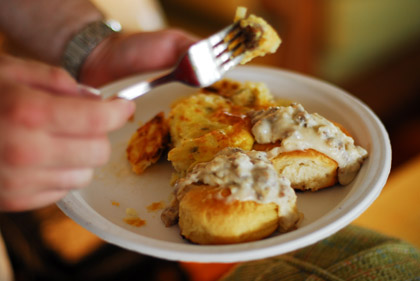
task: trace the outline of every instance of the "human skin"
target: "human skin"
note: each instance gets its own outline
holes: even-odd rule
[[[0,61],[0,211],[19,211],[40,207],[60,199],[71,189],[80,188],[88,184],[92,176],[93,168],[104,164],[108,160],[110,149],[107,133],[124,125],[134,111],[133,103],[123,100],[102,101],[96,98],[84,96],[78,89],[76,81],[62,69],[32,61],[22,60],[2,55]]]
[[[87,0],[74,0],[70,1],[56,0],[15,0],[13,1],[0,1],[0,30],[16,45],[23,49],[31,59],[22,59],[2,54],[0,56],[0,211],[20,211],[38,208],[55,202],[66,195],[68,191],[86,186],[92,178],[93,169],[107,162],[110,154],[110,144],[106,134],[123,126],[133,113],[135,109],[134,103],[126,100],[102,100],[80,91],[77,83],[82,83],[98,87],[119,78],[138,73],[170,67],[176,62],[179,56],[195,39],[180,30],[166,30],[154,32],[142,32],[130,34],[115,34],[101,42],[87,58],[82,67],[77,81],[59,66],[65,46],[72,37],[87,24],[103,18],[102,14]]]

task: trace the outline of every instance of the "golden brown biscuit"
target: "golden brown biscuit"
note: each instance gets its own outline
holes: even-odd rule
[[[179,205],[179,226],[181,230],[181,235],[192,242],[200,244],[222,244],[237,243],[258,240],[268,236],[274,232],[278,227],[279,223],[277,205],[273,203],[265,204],[260,204],[254,201],[238,201],[228,202],[224,199],[230,190],[204,185],[191,187],[182,198]]]
[[[314,191],[337,184],[338,180],[337,173],[338,166],[337,162],[322,153],[312,149],[305,150],[300,150],[285,152],[279,154],[271,160],[278,173],[289,179],[293,188],[301,190],[309,190]],[[268,151],[277,147],[280,147],[281,142],[275,142],[277,143],[260,144],[254,143],[253,149],[260,151]]]
[[[296,195],[290,184],[289,180],[283,176],[279,176],[272,164],[267,158],[265,152],[247,151],[237,148],[224,148],[211,161],[199,163],[182,178],[178,180],[171,206],[163,212],[161,217],[166,226],[174,225],[178,222],[182,235],[194,243],[205,244],[217,244],[236,243],[257,240],[267,236],[275,231],[284,232],[294,229],[300,218],[296,203]]]
[[[289,178],[294,188],[313,191],[339,183],[343,185],[350,183],[356,175],[368,153],[365,149],[355,144],[354,140],[343,127],[316,113],[308,113],[301,104],[294,103],[288,106],[274,107],[264,110],[256,111],[251,113],[251,120],[253,124],[252,132],[256,142],[253,147],[260,150],[266,151],[279,173]]]
[[[312,149],[301,151],[295,151],[285,152],[280,154],[272,160],[274,166],[279,173],[289,179],[293,188],[301,190],[309,190],[314,191],[335,185],[338,181],[337,176],[337,172],[338,166],[336,162],[324,154]]]

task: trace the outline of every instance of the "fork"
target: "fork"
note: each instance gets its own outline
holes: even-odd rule
[[[158,86],[171,82],[180,82],[193,87],[206,87],[221,79],[226,72],[241,62],[246,48],[244,41],[244,37],[238,23],[233,23],[215,34],[190,46],[186,53],[182,56],[175,68],[170,72],[159,77],[131,85],[121,90],[117,94],[111,93],[102,94],[100,90],[83,85],[78,86],[82,89],[103,98],[117,97],[132,100],[148,92]]]

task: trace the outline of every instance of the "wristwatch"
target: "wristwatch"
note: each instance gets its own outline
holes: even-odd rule
[[[65,48],[62,59],[62,65],[71,75],[77,79],[82,65],[87,57],[96,46],[106,38],[115,33],[121,31],[121,26],[118,21],[112,20],[108,20],[104,21],[96,21],[91,23],[86,26],[73,37],[68,43]]]

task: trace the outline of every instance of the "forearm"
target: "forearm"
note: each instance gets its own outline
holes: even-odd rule
[[[81,29],[89,23],[103,18],[101,13],[89,0],[2,0],[0,3],[0,30],[4,33],[16,44],[23,48],[36,58],[52,64],[59,64],[65,47],[68,41]]]

